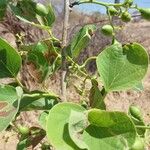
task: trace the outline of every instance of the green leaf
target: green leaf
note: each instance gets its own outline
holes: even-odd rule
[[[55,149],[60,150],[80,150],[74,143],[71,139],[69,135],[68,126],[69,121],[69,117],[72,111],[82,112],[86,110],[82,107],[76,104],[70,103],[61,103],[54,106],[50,111],[47,120],[47,130],[46,128],[47,135],[49,142],[53,145]]]
[[[106,109],[106,106],[104,102],[104,98],[103,95],[102,95],[100,90],[99,89],[98,84],[96,80],[93,80],[92,82],[92,86],[90,90],[89,101],[90,99],[90,106],[93,108],[98,108],[104,110]]]
[[[69,134],[71,138],[74,142],[80,149],[89,149],[88,145],[83,141],[82,132],[83,134],[84,129],[88,126],[88,122],[86,113],[74,111],[71,111],[71,113],[69,119]]]
[[[117,43],[118,44],[114,44],[108,47],[103,51],[99,55],[97,58],[97,65],[98,71],[101,77],[103,83],[107,92],[112,91],[116,91],[129,89],[135,87],[144,77],[146,73],[148,68],[148,64],[149,60],[148,55],[146,51],[141,45],[136,43],[131,44],[127,44],[123,48],[121,44]]]
[[[10,123],[14,118],[16,115],[18,111],[20,99],[20,95],[19,97],[16,90],[14,87],[6,85],[7,86],[1,85],[0,86],[0,132],[4,130],[8,127]]]
[[[22,61],[20,56],[15,49],[8,44],[4,39],[0,38],[0,78],[12,77],[16,77],[18,73],[20,70]]]
[[[40,115],[38,120],[41,127],[45,130],[46,130],[46,125],[48,114],[48,112],[44,111],[40,114]]]
[[[7,0],[1,0],[0,3],[0,21],[3,20],[4,17],[6,12],[7,6],[7,2],[8,4]]]
[[[91,39],[92,36],[96,30],[96,26],[94,25],[87,25],[83,27],[82,27],[78,33],[74,36],[71,42],[67,48],[67,52],[68,50],[70,54],[68,54],[72,56],[70,57],[77,58],[83,49],[86,48],[86,47]]]
[[[130,119],[125,113],[119,112],[109,112],[97,109],[93,109],[89,111],[88,115],[88,119],[90,123],[90,124],[85,130],[83,134],[83,141],[89,146],[89,150],[95,150],[99,149],[104,150],[110,149],[108,150],[122,150],[130,148],[134,143],[135,142],[136,134],[135,126],[134,125]]]
[[[19,110],[22,111],[40,110],[50,110],[53,106],[57,104],[59,99],[57,95],[46,93],[36,91],[34,92],[33,92],[29,94],[24,94],[22,100],[21,98]]]

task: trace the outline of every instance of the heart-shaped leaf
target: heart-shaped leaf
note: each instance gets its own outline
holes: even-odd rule
[[[0,85],[0,132],[5,129],[7,128],[10,123],[14,118],[16,114],[18,111],[19,106],[20,98],[21,95],[18,95],[18,94],[15,88],[11,86],[6,86]]]
[[[148,55],[146,51],[141,45],[136,43],[130,44],[128,44],[123,47],[122,46],[120,43],[116,43],[108,47],[103,51],[99,55],[97,58],[97,65],[98,71],[101,77],[103,83],[107,92],[110,91],[116,91],[128,89],[135,87],[144,77],[147,71],[148,67],[148,62],[149,60]]]
[[[74,143],[71,139],[69,135],[68,127],[69,119],[69,118],[71,111],[84,112],[85,110],[84,108],[76,104],[70,103],[61,103],[54,106],[50,111],[47,120],[47,126],[46,124],[47,130],[46,128],[47,135],[49,142],[53,145],[55,149],[60,150],[80,150]]]
[[[21,65],[22,61],[20,56],[15,49],[8,44],[4,39],[0,38],[0,78],[12,77],[16,77],[21,67]]]

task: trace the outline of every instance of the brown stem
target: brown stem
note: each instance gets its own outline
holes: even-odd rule
[[[65,101],[66,101],[66,80],[65,82],[67,70],[66,62],[66,58],[65,54],[67,43],[68,30],[69,14],[69,0],[64,0],[64,14],[63,29],[62,44],[62,54],[61,52],[62,56],[62,67],[61,82],[61,88],[62,100]]]

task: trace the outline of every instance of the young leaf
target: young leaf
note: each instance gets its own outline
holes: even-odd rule
[[[86,48],[86,47],[88,44],[92,36],[96,30],[96,26],[94,25],[87,25],[82,28],[80,30],[74,37],[71,42],[67,48],[67,51],[70,51],[68,52],[70,56],[71,54],[71,57],[76,58],[77,58],[83,49]]]
[[[128,89],[135,87],[144,77],[146,73],[148,68],[148,64],[149,60],[148,55],[146,51],[141,45],[136,43],[131,44],[127,44],[123,48],[121,44],[117,43],[108,47],[97,57],[97,61],[96,61],[99,74],[100,74],[101,78],[107,92],[112,91],[116,91]]]
[[[5,85],[7,86],[0,85],[0,132],[4,130],[8,127],[10,123],[14,118],[18,111],[20,99],[20,95],[19,97],[18,95],[15,88],[11,86]]]
[[[0,38],[0,78],[12,77],[10,78],[16,77],[21,67],[22,61],[20,56],[15,49],[8,44],[4,39]]]
[[[106,105],[105,105],[103,96],[102,95],[100,90],[99,90],[97,81],[93,80],[95,81],[92,81],[92,86],[90,90],[89,101],[90,99],[90,106],[93,108],[98,108],[104,110],[106,109]]]
[[[85,110],[84,108],[76,104],[70,103],[60,103],[53,107],[49,112],[49,113],[47,120],[47,125],[46,123],[47,130],[46,128],[47,135],[49,142],[53,145],[55,149],[60,150],[80,150],[74,143],[71,139],[69,135],[68,126],[69,121],[69,117],[71,113],[71,111],[84,112]]]
[[[90,123],[90,124],[85,130],[83,134],[83,141],[89,146],[89,150],[95,150],[99,149],[104,150],[110,149],[108,150],[122,150],[130,148],[134,144],[136,136],[136,132],[135,127],[131,120],[130,119],[125,113],[119,112],[110,112],[104,111],[97,109],[93,109],[89,111],[88,115],[88,119]]]

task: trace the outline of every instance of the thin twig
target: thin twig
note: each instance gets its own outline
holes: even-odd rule
[[[65,53],[66,48],[67,44],[68,29],[69,15],[69,0],[64,0],[64,14],[63,29],[62,44],[62,68],[61,83],[61,88],[62,100],[65,101],[66,101],[66,81],[65,81],[67,70],[66,62]]]

